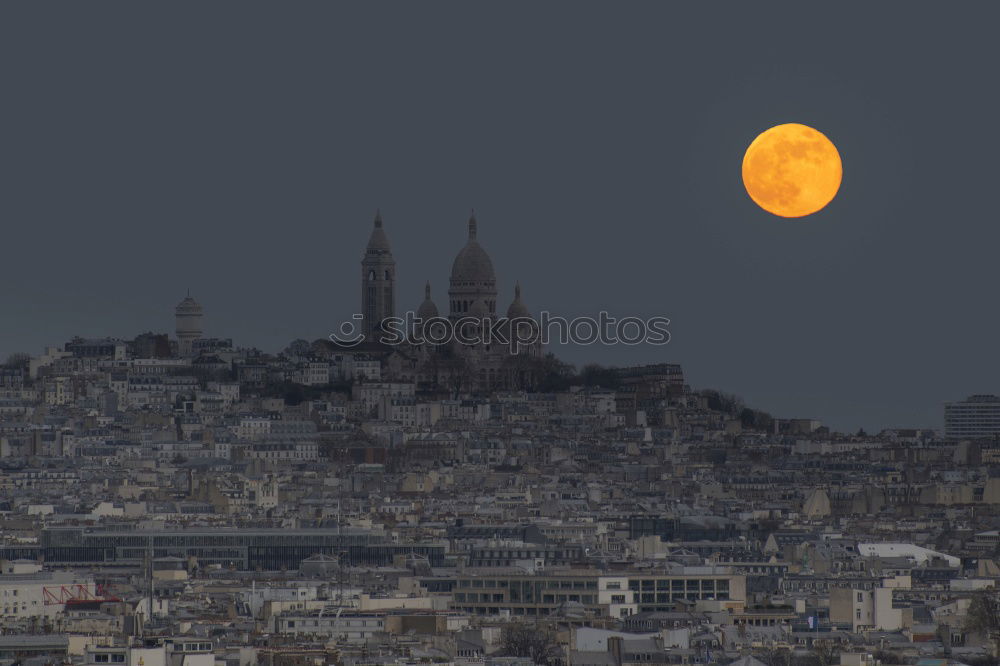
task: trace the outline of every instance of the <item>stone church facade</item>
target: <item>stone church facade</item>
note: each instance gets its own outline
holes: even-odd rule
[[[492,260],[478,240],[478,224],[473,212],[469,219],[467,241],[453,261],[449,283],[447,317],[442,315],[432,297],[430,282],[425,283],[424,301],[415,309],[415,324],[402,344],[385,345],[385,319],[404,316],[395,310],[396,266],[381,216],[377,212],[370,238],[362,259],[361,309],[366,349],[381,356],[386,377],[397,380],[411,380],[424,387],[455,391],[475,391],[531,389],[534,363],[541,355],[541,344],[537,339],[527,344],[507,344],[516,326],[523,339],[537,332],[537,324],[522,300],[520,284],[515,285],[515,296],[502,318],[497,316],[497,282]]]

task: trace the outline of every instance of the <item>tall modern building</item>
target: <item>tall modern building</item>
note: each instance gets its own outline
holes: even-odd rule
[[[377,210],[372,232],[362,260],[362,304],[363,330],[366,340],[375,340],[382,321],[394,316],[396,267],[391,251],[388,238],[383,228],[382,216]]]
[[[178,354],[182,357],[189,357],[193,355],[193,342],[203,336],[202,324],[203,308],[188,294],[185,299],[178,304],[175,310],[176,334],[178,341]]]
[[[971,395],[965,401],[946,403],[944,409],[945,433],[946,439],[972,439],[991,438],[1000,436],[1000,397],[988,394]]]

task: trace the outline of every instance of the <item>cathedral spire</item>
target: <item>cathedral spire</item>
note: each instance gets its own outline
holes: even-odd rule
[[[477,222],[475,216],[474,209],[471,209],[470,216],[468,224],[469,232],[469,240],[476,240],[477,234]]]
[[[425,285],[425,299],[430,300],[431,296],[431,288],[430,283],[428,280]]]
[[[382,228],[382,218],[380,213],[380,209],[377,208],[374,220],[374,224],[375,228]]]

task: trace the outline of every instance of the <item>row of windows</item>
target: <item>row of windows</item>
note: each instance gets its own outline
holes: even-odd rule
[[[547,616],[558,609],[551,609],[547,607],[536,608],[536,607],[514,607],[509,609],[511,614],[515,616]],[[500,615],[500,607],[474,606],[457,607],[457,609],[471,615]]]
[[[316,620],[288,620],[285,624],[287,629],[301,628],[299,629],[314,628],[336,629],[359,628],[375,628],[377,629],[382,627],[382,621],[377,619],[367,620],[342,620],[332,619],[324,621]]]
[[[104,653],[102,654],[96,654],[92,656],[95,663],[124,663],[125,659],[125,655],[121,653],[110,654]]]
[[[212,534],[156,536],[85,536],[80,540],[97,547],[140,546],[146,547],[150,538],[155,547],[186,546],[250,546],[273,547],[286,546],[291,543],[302,544],[319,548],[329,546],[337,546],[355,544],[364,545],[381,539],[367,534],[321,535],[285,533],[281,534],[263,535],[226,535]]]
[[[597,599],[596,595],[586,594],[581,595],[577,594],[543,594],[541,603],[550,604],[569,602],[576,602],[591,605],[597,604]],[[505,595],[501,593],[455,593],[455,603],[505,603]]]
[[[692,592],[680,593],[660,592],[654,593],[647,592],[639,594],[639,603],[668,603],[679,600],[696,601],[702,599],[709,599],[728,600],[729,596],[728,592],[720,592],[715,594],[703,592]]]
[[[564,554],[564,551],[560,551],[555,548],[550,550],[537,550],[529,551],[523,550],[519,551],[515,550],[483,550],[473,551],[473,556],[477,558],[483,558],[524,559],[540,557],[556,557]],[[512,501],[518,501],[517,499]]]
[[[531,580],[518,581],[479,579],[460,579],[456,585],[460,588],[519,588],[526,591],[534,588],[538,589],[597,590],[597,580],[591,580],[529,581]]]
[[[728,591],[730,582],[726,579],[649,579],[640,580],[631,579],[629,583],[629,589],[633,591],[668,590],[675,591],[708,591],[723,590]]]
[[[450,311],[456,313],[460,312],[464,313],[469,311],[469,309],[474,302],[465,300],[460,301],[456,300],[450,302]],[[494,312],[496,305],[494,300],[486,300],[485,303],[487,308],[490,312]]]
[[[193,651],[208,651],[212,650],[212,644],[207,642],[205,643],[184,643],[181,649],[188,652]]]

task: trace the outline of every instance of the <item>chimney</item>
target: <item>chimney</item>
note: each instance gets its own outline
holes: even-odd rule
[[[622,653],[623,639],[619,635],[607,638],[608,650],[613,656],[616,666],[622,666]]]

